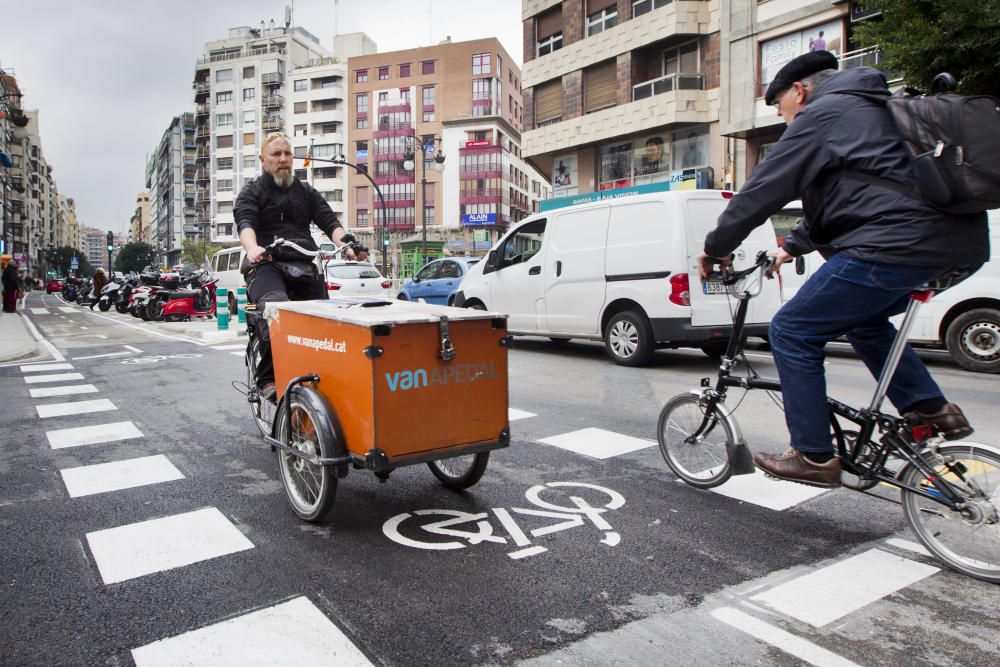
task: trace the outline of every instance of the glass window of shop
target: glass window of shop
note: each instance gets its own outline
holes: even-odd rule
[[[632,186],[632,142],[626,142],[602,146],[599,150],[599,180],[598,184],[599,190],[604,190]]]
[[[635,142],[634,169],[634,184],[637,185],[663,181],[667,180],[671,167],[671,150],[672,138],[671,133],[659,133],[638,138]]]
[[[672,151],[674,169],[679,170],[703,167],[709,164],[708,137],[707,128],[703,127],[693,127],[673,132]]]

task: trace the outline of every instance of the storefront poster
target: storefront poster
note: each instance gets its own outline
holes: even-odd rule
[[[600,152],[600,167],[599,190],[605,190],[632,186],[632,142],[601,147]]]
[[[701,129],[690,128],[673,133],[673,140],[672,151],[674,158],[674,170],[685,169],[691,169],[708,165],[708,133]]]
[[[843,51],[843,22],[838,20],[762,42],[760,46],[761,52],[761,84],[759,94],[763,96],[777,72],[789,61],[798,56],[811,51],[827,50],[839,56]]]
[[[578,166],[577,157],[574,153],[553,158],[553,187],[556,193],[560,195],[566,195],[573,194],[577,191],[578,183]]]
[[[669,134],[663,135],[659,134],[638,139],[635,143],[634,168],[634,180],[636,185],[648,183],[665,179],[665,175],[671,168],[670,156],[670,147],[671,143]]]

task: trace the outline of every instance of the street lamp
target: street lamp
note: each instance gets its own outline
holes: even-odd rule
[[[366,167],[347,162],[345,156],[342,155],[333,159],[328,159],[312,157],[296,157],[296,159],[309,159],[310,161],[321,162],[351,167],[358,173],[364,176],[372,185],[381,205],[382,215],[382,227],[383,231],[382,240],[383,244],[382,251],[382,273],[386,276],[387,268],[387,253],[389,242],[389,234],[387,212],[383,195],[378,185],[370,175]]]
[[[437,149],[433,159],[433,170],[442,171],[445,160],[445,156],[437,146],[439,137],[430,137],[428,141],[412,136],[410,145],[404,153],[404,159],[403,166],[405,170],[412,171],[415,167],[415,160],[414,147],[419,146],[422,157],[421,162],[421,177],[420,216],[422,232],[421,266],[427,263],[427,237],[425,208],[426,168],[429,148],[432,152]]]

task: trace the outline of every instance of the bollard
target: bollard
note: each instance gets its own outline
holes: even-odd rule
[[[218,288],[216,292],[216,310],[217,328],[221,330],[227,330],[229,326],[230,315],[228,301],[228,288]]]
[[[243,325],[246,321],[246,315],[245,311],[247,303],[247,291],[245,287],[239,287],[237,290],[237,299],[236,297],[238,322]]]

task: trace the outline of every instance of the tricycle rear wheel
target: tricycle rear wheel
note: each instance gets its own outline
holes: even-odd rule
[[[333,458],[336,449],[334,443],[336,432],[331,421],[333,414],[327,402],[317,391],[307,387],[298,386],[289,391],[277,410],[274,437],[291,448],[321,458]],[[334,469],[330,466],[315,464],[290,452],[280,449],[276,453],[280,477],[293,510],[300,519],[311,522],[320,522],[331,508],[335,497],[337,481]],[[290,409],[286,412],[283,401],[290,401]],[[290,428],[285,427],[290,416]]]
[[[461,490],[471,487],[479,481],[485,472],[489,458],[489,452],[480,453],[430,461],[428,465],[432,472],[445,487],[455,490]]]

